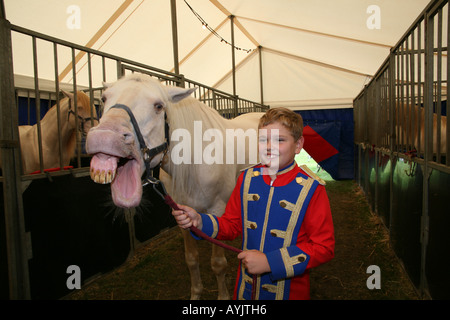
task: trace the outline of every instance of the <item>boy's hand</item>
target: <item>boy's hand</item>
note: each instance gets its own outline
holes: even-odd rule
[[[202,222],[201,217],[195,210],[187,206],[181,205],[176,205],[181,209],[179,210],[172,210],[172,214],[175,218],[176,221],[181,228],[186,229],[190,228],[192,226],[196,227],[201,230],[202,226]]]
[[[258,275],[272,271],[271,270],[266,256],[263,252],[256,250],[247,250],[249,251],[244,251],[238,254],[237,258],[241,260],[241,262],[248,272],[254,275]]]

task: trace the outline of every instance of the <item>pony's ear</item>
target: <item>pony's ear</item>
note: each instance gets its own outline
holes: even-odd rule
[[[107,82],[102,81],[102,84],[105,89],[108,88],[113,85],[113,83]]]
[[[178,87],[168,87],[167,91],[171,102],[176,103],[187,97],[193,92],[197,89],[196,87],[187,89]]]
[[[73,93],[68,92],[64,90],[60,90],[63,94],[64,96],[70,99],[73,99],[73,95],[74,97]]]

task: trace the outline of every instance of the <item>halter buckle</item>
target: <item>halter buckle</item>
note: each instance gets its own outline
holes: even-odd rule
[[[143,187],[149,184],[156,185],[160,183],[161,182],[152,176],[148,176],[142,181],[142,185]]]

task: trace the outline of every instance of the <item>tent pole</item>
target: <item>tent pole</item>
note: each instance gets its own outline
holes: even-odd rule
[[[233,95],[236,95],[236,87],[235,62],[235,53],[234,46],[235,48],[234,35],[234,16],[232,15],[230,16],[231,30],[231,41],[232,59],[232,69],[233,87]]]
[[[176,4],[176,0],[171,0],[171,10],[172,30],[173,48],[174,68],[174,73],[178,75],[179,75],[179,64],[178,49],[178,45],[177,24]]]
[[[261,100],[260,102],[263,106],[264,102],[263,87],[263,77],[262,60],[262,46],[258,46],[259,60],[260,78],[260,94]]]
[[[5,9],[3,0],[0,0],[0,124],[0,149],[3,175],[2,180],[4,203],[4,212],[8,270],[9,284],[9,295],[10,299],[30,299],[30,288],[28,264],[28,249],[25,228],[22,193],[21,182],[21,166],[17,117],[17,112],[15,109],[15,95],[12,58],[11,25],[5,18]]]
[[[231,33],[231,42],[232,62],[232,72],[233,92],[233,96],[236,97],[236,77],[235,58],[235,50],[234,31],[234,18],[236,18],[232,15],[230,15]],[[238,114],[237,109],[237,101],[235,98],[234,103],[235,116],[239,115]]]

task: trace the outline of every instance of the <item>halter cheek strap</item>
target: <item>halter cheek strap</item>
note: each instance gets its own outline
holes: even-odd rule
[[[146,177],[143,183],[143,187],[149,183],[154,183],[155,179],[152,175],[152,169],[150,163],[153,158],[160,153],[167,151],[169,144],[169,129],[167,121],[167,117],[166,112],[164,116],[165,120],[165,142],[160,145],[150,149],[146,145],[143,136],[140,130],[134,115],[129,107],[125,105],[121,104],[115,104],[110,108],[116,108],[125,110],[128,114],[137,136],[146,169]]]
[[[81,128],[77,128],[82,130],[79,131],[81,131],[83,136],[86,136],[87,133],[85,132],[84,127],[84,126],[87,121],[95,120],[99,121],[98,117],[87,117],[85,118],[77,114],[76,114],[74,110],[72,110],[72,104],[71,106],[72,100],[73,99],[69,99],[69,108],[67,116],[67,121],[69,120],[71,113],[81,121]]]

